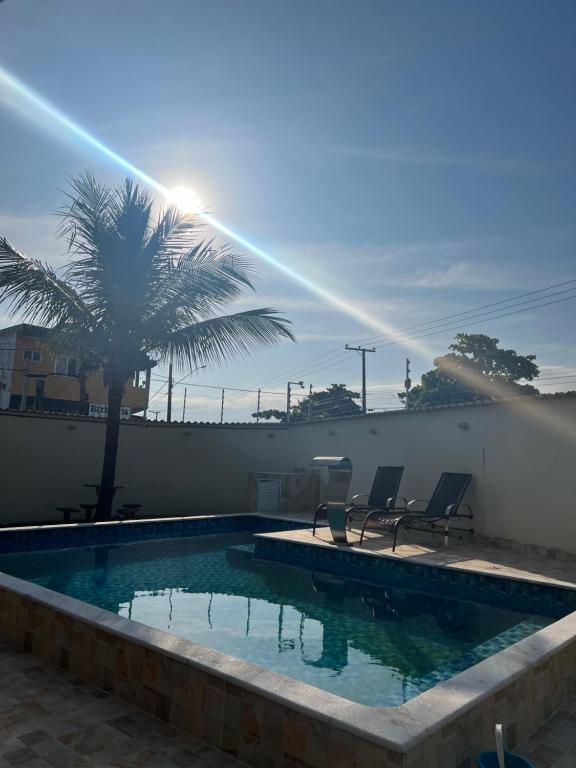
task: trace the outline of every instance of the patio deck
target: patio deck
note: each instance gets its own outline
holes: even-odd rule
[[[17,652],[2,644],[0,648],[0,768],[18,766],[25,768],[185,768],[243,768],[243,763],[190,736],[181,733],[166,723],[95,687],[88,685],[27,652]]]
[[[0,767],[47,768],[184,768],[243,768],[244,764],[194,738],[184,735],[162,721],[135,708],[121,700],[81,681],[26,652],[15,652],[3,644],[0,648]],[[536,768],[574,768],[576,764],[576,696],[571,707],[557,712],[523,744],[517,749],[518,753],[530,758]]]

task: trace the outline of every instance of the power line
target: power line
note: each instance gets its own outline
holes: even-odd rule
[[[397,335],[412,330],[419,329],[423,330],[429,327],[457,318],[465,319],[469,315],[475,314],[491,307],[500,306],[505,309],[502,305],[512,305],[525,297],[538,295],[563,286],[576,284],[576,278],[549,285],[543,288],[523,293],[517,296],[486,304],[457,313],[453,313],[433,320],[408,326],[391,333],[360,339],[359,343],[375,341]],[[322,370],[326,367],[332,367],[332,365],[318,367],[319,361],[336,356],[341,359],[345,358],[345,353],[340,346],[317,356],[309,359],[302,369],[288,369],[288,373],[297,370],[303,375],[307,375],[314,370]],[[273,383],[279,379],[284,373],[261,382],[261,384]],[[541,295],[540,299],[547,298]],[[538,298],[531,301],[538,301]],[[492,319],[497,319],[497,315]]]
[[[503,317],[511,313],[500,310],[490,310],[481,312],[476,310],[469,313],[463,320],[455,321],[456,320],[437,321],[427,324],[421,330],[427,330],[427,327],[443,325],[442,326],[448,325],[453,328],[463,322],[468,322],[473,321],[486,315],[493,315],[496,317]],[[524,308],[525,310],[540,306],[544,306],[547,304],[538,304],[535,302],[569,293],[574,294],[557,301],[568,300],[576,298],[576,287],[548,294],[549,295],[523,301],[512,303],[507,307],[501,309],[507,310],[511,307],[515,309],[524,305],[529,305]],[[383,342],[375,345],[379,348],[383,346],[387,346],[389,342]],[[418,333],[409,338],[419,338],[423,335]],[[444,330],[438,328],[435,330]],[[395,340],[394,343],[400,343]]]
[[[545,381],[549,381],[567,379],[576,378],[576,373],[571,373],[571,374],[552,376],[535,377],[534,381],[538,382]]]
[[[526,292],[517,296],[483,305],[467,310],[442,317],[435,321],[428,321],[420,324],[416,324],[396,331],[396,333],[400,333],[438,322],[451,319],[493,307],[517,301],[528,296],[532,296],[541,293],[570,284],[576,284],[576,278],[549,285],[546,287]],[[385,338],[390,334],[380,334],[382,335],[360,339],[358,343],[376,341],[380,338]],[[575,288],[567,290],[576,290]]]
[[[576,294],[549,302],[543,302],[507,312],[502,312],[481,319],[475,318],[465,318],[466,321],[477,323],[479,324],[528,311],[534,309],[576,299]],[[462,321],[447,327],[438,328],[426,333],[416,334],[409,338],[416,340],[448,331],[463,328]],[[323,371],[340,364],[345,353],[344,351],[341,358],[325,365],[317,365],[302,371],[302,375],[308,376],[319,371]],[[399,339],[388,342],[375,345],[377,349],[393,346],[404,343],[405,339]]]
[[[212,389],[231,391],[257,394],[258,390],[256,389],[247,389],[225,386],[195,384],[187,382],[186,386],[192,387]],[[261,390],[261,394],[275,395],[279,396],[280,395],[285,396],[285,392]],[[158,395],[160,391],[167,383],[166,381],[162,386],[150,399],[151,400]],[[181,381],[175,382],[174,387],[180,384],[185,380],[183,379],[179,380]]]
[[[520,302],[510,306],[521,307],[523,303],[530,305],[506,312],[496,311],[478,313],[476,310],[472,311],[463,320],[446,322],[434,321],[427,324],[432,330],[410,336],[411,341],[449,331],[461,328],[463,323],[473,322],[481,323],[541,307],[576,299],[576,293],[572,295],[549,302],[535,303],[548,297],[540,297],[540,299],[533,299],[528,302]],[[378,349],[405,343],[405,339],[397,338],[374,346]],[[341,362],[341,358],[327,365],[316,366],[305,371],[307,375],[320,370],[324,370]],[[568,291],[561,291],[548,296],[557,296]],[[401,329],[397,335],[408,329]],[[344,358],[345,352],[342,352],[340,357]],[[422,331],[426,330],[423,323]],[[568,289],[574,292],[576,289]],[[490,314],[490,317],[483,317]]]

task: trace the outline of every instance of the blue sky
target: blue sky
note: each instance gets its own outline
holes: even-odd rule
[[[574,266],[576,137],[576,7],[571,0],[444,1],[222,0],[206,3],[189,0],[102,0],[80,3],[75,0],[8,0],[0,5],[1,65],[165,186],[194,186],[214,215],[295,270],[360,307],[377,320],[403,329],[576,277]],[[57,210],[69,175],[86,168],[111,184],[121,180],[121,171],[80,142],[14,108],[14,96],[0,86],[0,231],[29,254],[61,264],[63,245],[54,238]],[[359,387],[361,362],[356,354],[327,354],[376,333],[262,263],[256,294],[245,297],[242,306],[277,306],[292,320],[299,341],[194,377],[197,384],[283,391],[287,377],[320,387],[336,381]],[[420,352],[398,344],[379,348],[368,360],[369,408],[394,407],[407,353],[416,379],[446,347],[458,330],[489,333],[520,352],[536,354],[547,376],[565,375],[558,365],[576,369],[573,301],[482,322],[467,321],[425,338]],[[189,389],[187,417],[205,421],[219,417],[218,390]],[[255,407],[253,395],[227,394],[226,418],[245,419]],[[541,391],[576,387],[576,380],[548,379]],[[282,406],[282,396],[265,397],[264,407]],[[166,408],[160,396],[152,408]]]

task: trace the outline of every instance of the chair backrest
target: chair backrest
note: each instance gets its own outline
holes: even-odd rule
[[[449,505],[459,503],[463,498],[473,474],[457,473],[442,473],[437,485],[431,498],[426,513],[435,516],[445,515],[446,509]]]
[[[368,502],[368,506],[380,507],[384,507],[389,498],[397,495],[404,468],[403,466],[398,467],[388,466],[379,466],[376,471]]]

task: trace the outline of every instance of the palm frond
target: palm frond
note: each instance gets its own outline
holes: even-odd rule
[[[128,263],[135,257],[140,257],[149,237],[152,218],[152,199],[149,193],[140,189],[138,185],[134,183],[132,179],[126,179],[123,185],[112,194],[110,209],[112,216],[112,223],[117,237],[124,248],[123,256],[127,266],[135,266]]]
[[[160,328],[167,326],[173,329],[194,323],[214,316],[222,307],[240,296],[245,287],[253,288],[251,280],[251,271],[245,259],[234,254],[226,247],[217,247],[210,241],[199,244],[188,252],[185,257],[165,268],[162,275],[158,275],[155,284],[149,286],[149,295],[144,312],[144,319],[149,326]]]
[[[236,313],[208,319],[174,332],[166,339],[166,343],[154,347],[146,351],[164,360],[173,355],[175,363],[183,368],[206,364],[221,364],[228,358],[251,352],[259,348],[277,343],[283,338],[295,341],[293,334],[289,328],[291,322],[279,316],[276,310],[267,308]]]
[[[145,298],[147,282],[146,269],[142,269],[142,253],[150,236],[152,198],[129,179],[115,191],[98,184],[91,174],[85,173],[72,181],[72,192],[69,205],[61,211],[62,221],[60,231],[67,238],[76,258],[66,269],[65,276],[78,290],[101,322],[128,330],[137,324],[141,306]]]
[[[108,240],[113,233],[111,207],[113,200],[113,193],[106,187],[97,183],[94,177],[90,173],[86,172],[70,180],[72,192],[67,194],[70,203],[58,211],[61,221],[59,229],[59,235],[68,241],[69,251],[77,255],[93,258],[97,256],[101,247],[108,244]],[[77,266],[78,260],[71,265],[72,269]]]
[[[160,216],[156,225],[151,232],[143,254],[150,260],[163,256],[180,256],[188,251],[194,246],[196,237],[203,230],[203,222],[199,217],[184,215],[179,211],[177,207],[172,205],[168,207]]]
[[[80,324],[87,323],[90,313],[83,300],[70,284],[60,279],[49,265],[27,257],[15,249],[6,238],[0,238],[0,300],[7,300],[11,315],[20,314],[24,320],[43,324],[56,325],[70,321]]]

